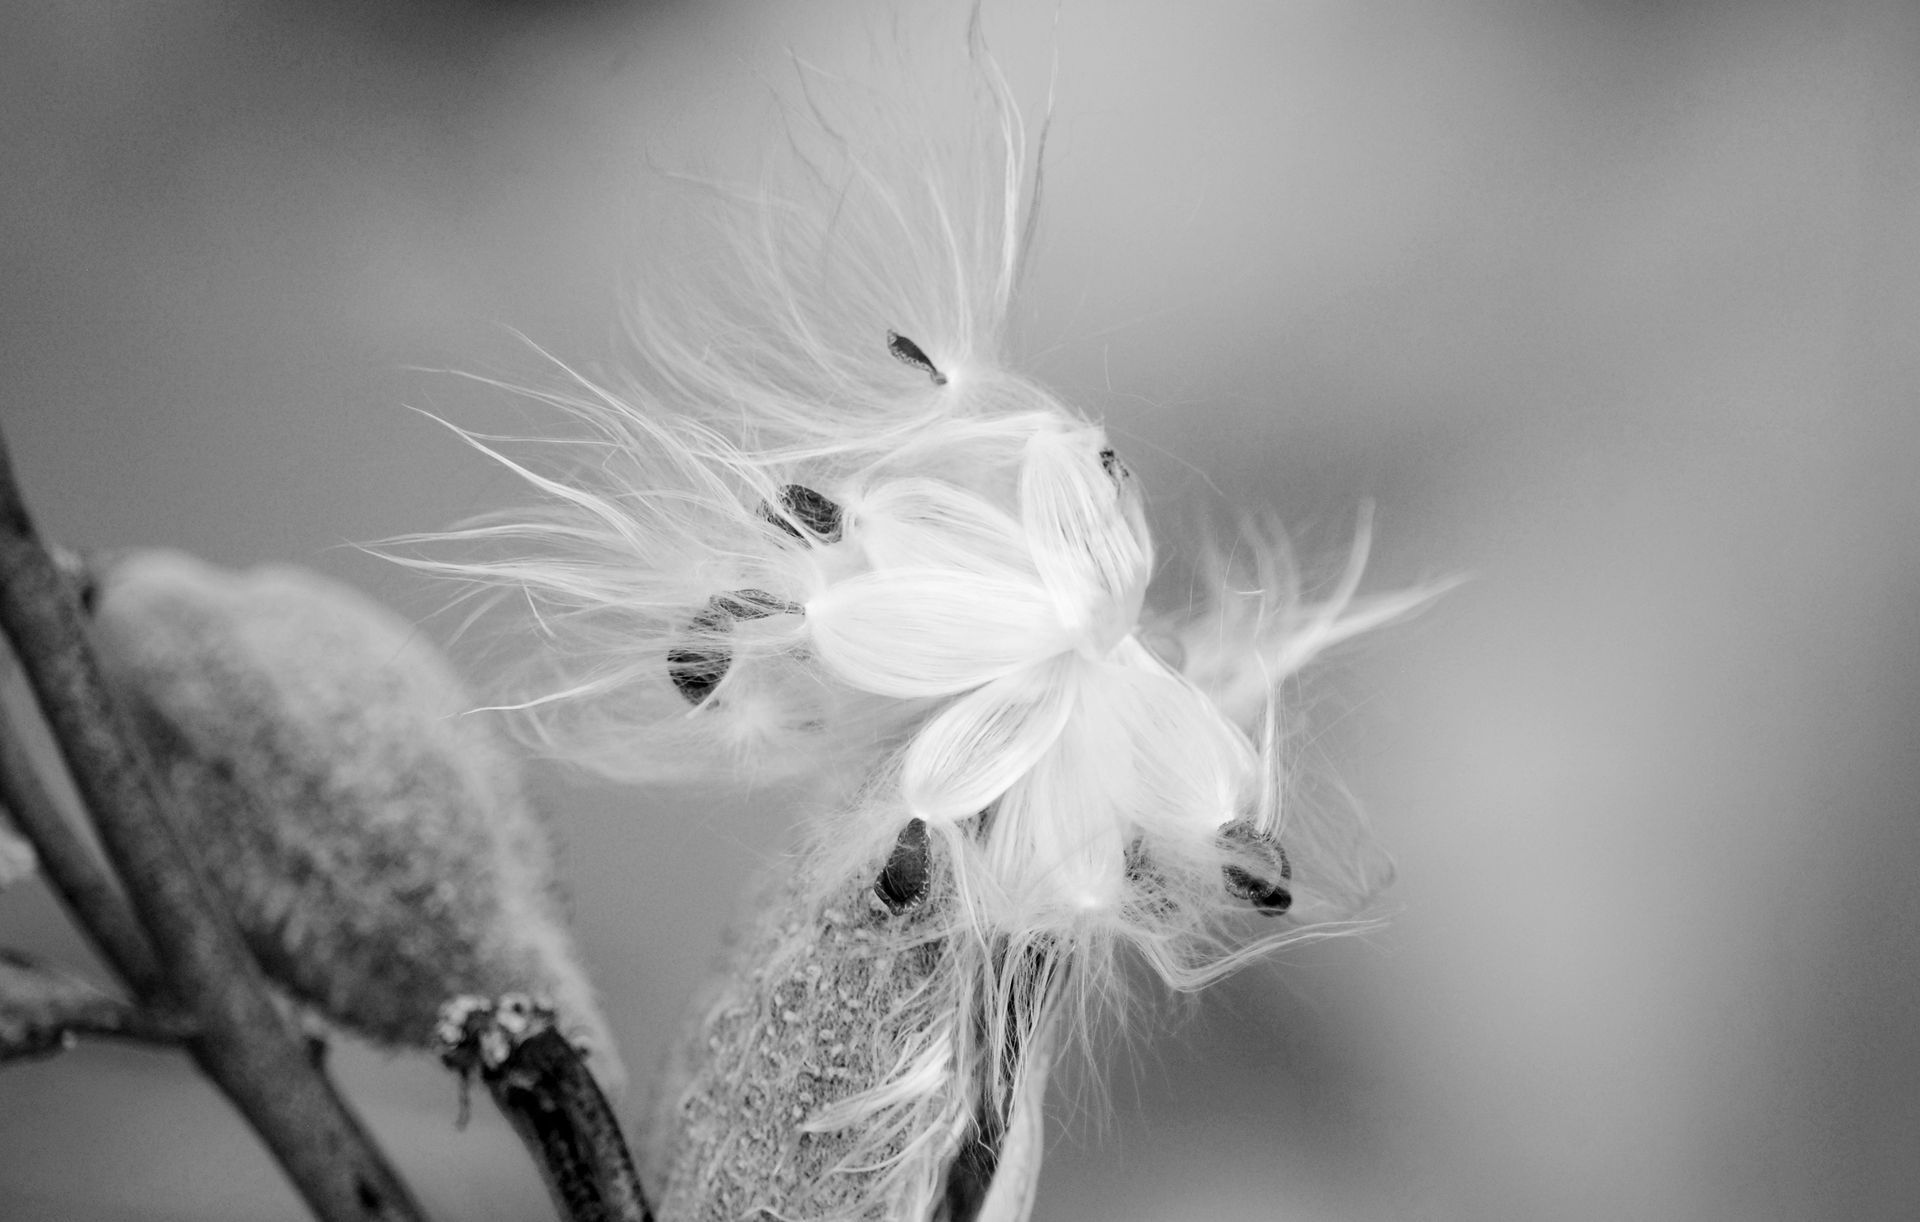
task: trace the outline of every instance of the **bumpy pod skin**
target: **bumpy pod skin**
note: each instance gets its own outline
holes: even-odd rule
[[[979,990],[987,947],[955,909],[957,889],[941,838],[901,837],[919,855],[926,888],[911,904],[900,904],[888,888],[893,852],[875,852],[867,872],[825,871],[823,855],[806,854],[759,898],[759,917],[735,948],[735,962],[696,1024],[658,1103],[646,1151],[651,1181],[665,1186],[657,1211],[663,1222],[727,1222],[747,1218],[846,1220],[940,1219],[955,1222],[1019,1222],[1027,1216],[1040,1166],[1041,1102],[1057,1026],[1045,976],[1029,977],[1020,1050],[1004,1078],[985,1072],[990,1040]]]
[[[625,1074],[554,895],[549,845],[524,799],[517,765],[500,745],[441,656],[408,623],[341,584],[290,566],[231,573],[175,551],[153,550],[111,556],[88,566],[94,640],[103,668],[133,717],[186,823],[181,835],[271,978],[343,1027],[383,1044],[429,1047],[440,1003],[457,994],[521,991],[549,998],[603,1083],[618,1090]]]

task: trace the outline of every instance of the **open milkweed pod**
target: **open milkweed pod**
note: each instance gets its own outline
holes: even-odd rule
[[[921,950],[938,961],[922,983],[841,980],[875,1029],[904,1031],[902,1013],[971,1054],[956,1062],[995,1098],[1019,1097],[1023,1071],[1127,998],[1119,964],[1131,952],[1172,988],[1194,989],[1283,942],[1349,930],[1383,869],[1357,816],[1289,801],[1280,687],[1323,648],[1387,616],[1344,584],[1324,604],[1302,605],[1277,537],[1250,538],[1251,572],[1275,583],[1247,600],[1225,589],[1172,613],[1147,610],[1156,556],[1141,492],[1109,433],[1013,366],[1008,334],[1035,217],[1037,178],[1019,113],[975,30],[959,67],[969,101],[960,139],[942,140],[901,112],[933,92],[928,72],[900,95],[866,106],[802,70],[804,98],[789,110],[794,172],[776,188],[705,195],[733,258],[699,261],[697,286],[636,304],[631,375],[535,397],[565,412],[572,432],[548,445],[467,434],[468,440],[526,479],[542,499],[446,535],[409,538],[410,564],[508,593],[497,605],[532,608],[533,672],[507,697],[543,748],[616,777],[724,783],[769,776],[811,778],[836,791],[785,896],[727,987],[742,1028],[711,1016],[697,1066],[713,1114],[686,1116],[690,1131],[722,1134],[722,1106],[744,1108],[769,1146],[751,1159],[770,1174],[840,1164],[783,1139],[736,1056],[798,1057],[775,1043],[774,967],[858,932],[827,915],[859,913],[823,896],[864,894],[898,836],[925,842],[942,881],[916,909],[912,879],[882,869],[882,903],[901,905],[892,939],[930,928]],[[960,1093],[915,1093],[936,1046],[918,1042],[863,1069],[866,1101],[916,1100],[920,1142],[942,1141],[964,1111]],[[890,1168],[912,1162],[891,1145],[858,1152]],[[1156,652],[1147,635],[1186,645]],[[956,1034],[977,1013],[978,1039]]]
[[[399,617],[339,583],[291,566],[229,572],[177,551],[145,550],[106,555],[90,563],[82,590],[101,667],[177,800],[183,842],[271,978],[339,1025],[383,1044],[430,1047],[440,1004],[459,993],[525,992],[551,999],[567,1033],[590,1051],[588,1064],[611,1090],[622,1087],[625,1073],[556,900],[546,836],[525,803],[516,761],[503,749],[442,657]]]
[[[1059,1025],[1056,964],[1043,954],[983,942],[956,904],[955,882],[941,842],[913,833],[911,822],[891,848],[881,846],[854,875],[827,872],[828,854],[806,853],[759,899],[757,917],[734,950],[735,963],[693,1027],[674,1074],[662,1089],[645,1151],[653,1183],[663,1185],[657,1216],[672,1222],[720,1222],[758,1216],[875,1222],[909,1219],[952,1222],[1019,1222],[1027,1216],[1040,1164],[1041,1106]],[[1026,953],[1029,964],[1013,994],[1001,998],[981,985],[998,977],[986,959]]]

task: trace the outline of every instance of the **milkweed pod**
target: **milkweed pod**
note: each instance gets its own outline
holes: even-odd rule
[[[890,1222],[897,1219],[1024,1222],[1040,1169],[1043,1096],[1056,1038],[1053,970],[1022,971],[1013,998],[992,987],[1009,952],[982,941],[959,909],[948,838],[911,819],[889,843],[873,837],[845,871],[838,854],[811,850],[783,866],[754,899],[754,912],[731,969],[702,1008],[658,1098],[641,1150],[643,1173],[661,1187],[658,1215],[681,1222],[726,1222],[757,1216]]]
[[[103,668],[177,800],[182,840],[271,978],[342,1027],[384,1044],[429,1047],[440,1003],[457,994],[523,992],[550,999],[604,1084],[620,1087],[624,1071],[556,898],[548,841],[523,797],[519,771],[444,660],[408,623],[344,585],[292,566],[226,571],[177,551],[145,550],[107,556],[90,563],[92,637]]]
[[[1139,488],[1108,431],[1017,368],[1009,334],[1040,194],[1020,112],[970,22],[961,130],[910,124],[851,100],[844,116],[824,80],[791,109],[792,175],[770,169],[759,188],[703,194],[721,249],[691,280],[657,276],[634,308],[631,373],[533,396],[561,410],[553,445],[465,437],[532,485],[537,503],[446,534],[411,539],[431,554],[408,562],[500,593],[499,608],[531,608],[534,627],[509,639],[535,674],[501,704],[524,711],[541,746],[625,780],[801,780],[827,793],[821,811],[862,788],[840,838],[816,838],[805,871],[910,929],[941,904],[979,946],[1045,946],[1047,961],[1073,965],[1069,1032],[1127,994],[1119,963],[1134,952],[1173,988],[1196,989],[1286,941],[1359,928],[1382,871],[1364,824],[1339,803],[1300,802],[1276,716],[1283,685],[1320,652],[1419,603],[1422,598],[1357,599],[1363,546],[1330,598],[1302,600],[1278,531],[1249,531],[1249,565],[1206,564],[1175,612],[1146,612],[1156,557]],[[1017,953],[973,963],[968,988],[1003,998],[1022,994],[1030,973]],[[918,839],[898,840],[902,827],[923,829],[950,882],[951,899],[914,901]],[[915,78],[912,99],[933,99],[935,82]]]

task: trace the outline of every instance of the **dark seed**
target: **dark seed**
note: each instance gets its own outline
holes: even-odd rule
[[[1221,830],[1220,837],[1228,845],[1241,851],[1257,865],[1252,869],[1240,864],[1228,864],[1223,869],[1227,890],[1232,894],[1247,901],[1264,914],[1279,915],[1289,910],[1293,897],[1287,884],[1291,877],[1290,861],[1277,839],[1259,832],[1245,822],[1233,822]]]
[[[1292,903],[1292,894],[1286,886],[1260,878],[1237,866],[1229,865],[1223,869],[1229,892],[1247,901],[1264,914],[1279,915],[1289,910]]]
[[[776,511],[767,503],[762,501],[757,512],[761,518],[780,529],[797,541],[806,542],[806,538],[796,526],[784,515]]]
[[[929,836],[923,819],[914,818],[901,830],[887,862],[873,885],[873,892],[892,914],[897,915],[917,906],[926,898],[930,885],[931,866]]]
[[[1123,461],[1119,459],[1114,448],[1108,447],[1099,451],[1099,458],[1103,469],[1107,475],[1117,483],[1122,483],[1132,474]]]
[[[724,677],[730,665],[731,653],[722,643],[712,642],[694,646],[679,646],[667,652],[668,676],[687,701],[696,705],[705,700]],[[725,630],[735,621],[763,618],[776,614],[799,613],[801,608],[762,590],[745,589],[713,596],[705,607],[689,620],[689,634],[709,637]]]
[[[724,650],[698,650],[677,648],[669,651],[667,656],[669,677],[676,687],[689,702],[697,705],[706,699],[724,676],[730,662],[730,655]]]
[[[778,614],[800,614],[801,607],[762,590],[748,588],[718,595],[710,599],[708,608],[695,617],[694,624],[714,628],[724,627],[727,620],[747,620],[763,618]],[[702,625],[702,617],[717,616],[711,623]]]
[[[935,385],[946,385],[948,379],[933,363],[923,350],[912,340],[889,330],[888,335],[888,350],[897,360],[928,373]]]
[[[815,490],[796,484],[784,485],[779,495],[784,512],[778,512],[763,503],[760,511],[761,516],[783,530],[797,540],[808,541],[793,523],[797,522],[825,543],[836,543],[842,538],[841,511],[839,505]]]

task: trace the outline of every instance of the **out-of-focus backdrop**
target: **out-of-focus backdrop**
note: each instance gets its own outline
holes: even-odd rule
[[[1024,346],[1036,371],[1112,424],[1168,525],[1227,505],[1278,508],[1311,556],[1340,552],[1364,500],[1377,506],[1377,588],[1458,573],[1473,579],[1424,618],[1355,649],[1311,686],[1315,768],[1357,795],[1398,857],[1400,917],[1388,931],[1254,969],[1111,1058],[1109,1115],[1062,1097],[1038,1219],[1888,1219],[1920,1217],[1920,56],[1920,11],[1905,3],[1067,3],[986,6],[986,29],[1023,99],[1037,106],[1058,56],[1048,202]],[[963,27],[947,7],[828,3],[549,4],[439,0],[57,0],[13,7],[0,55],[0,412],[43,528],[68,545],[176,544],[228,565],[297,560],[355,582],[444,633],[440,591],[345,546],[515,502],[521,490],[405,404],[481,421],[497,402],[414,367],[528,371],[526,336],[575,361],[605,364],[665,167],[751,175],[794,55],[855,77],[894,25]],[[0,1215],[25,1219],[293,1219],[300,1211],[246,1131],[177,1058],[97,1045],[0,1074]],[[654,1063],[715,948],[740,871],[777,851],[780,821],[740,795],[627,793],[545,777],[581,932],[636,1071]],[[530,1166],[487,1116],[456,1132],[454,1089],[431,1064],[346,1047],[344,1080],[441,1219],[529,1219],[545,1208]],[[0,895],[0,942],[86,960],[43,888]]]

